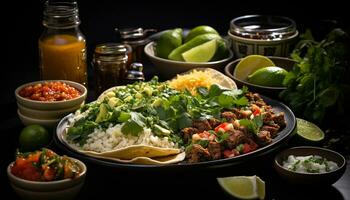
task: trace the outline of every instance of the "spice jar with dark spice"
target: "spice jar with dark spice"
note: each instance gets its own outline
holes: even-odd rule
[[[127,69],[128,65],[128,51],[131,47],[126,44],[114,43],[105,43],[96,46],[94,53],[93,60],[93,64],[95,73],[96,95],[98,95],[108,88],[119,85],[123,84],[123,79]]]

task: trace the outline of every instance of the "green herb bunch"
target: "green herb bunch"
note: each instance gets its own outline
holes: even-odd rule
[[[292,109],[297,115],[313,122],[320,124],[328,117],[332,116],[336,113],[342,115],[349,106],[345,104],[349,100],[350,88],[350,78],[349,61],[350,57],[349,44],[349,35],[340,29],[334,29],[321,41],[315,41],[310,31],[306,31],[301,37],[301,41],[298,43],[291,56],[296,62],[292,70],[287,75],[283,82],[287,89],[281,92],[280,96]]]

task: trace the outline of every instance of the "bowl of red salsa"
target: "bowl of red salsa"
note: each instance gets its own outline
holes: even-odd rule
[[[76,82],[64,80],[45,80],[28,83],[20,86],[15,90],[15,94],[17,101],[18,108],[17,112],[20,119],[24,125],[38,124],[50,128],[55,126],[61,118],[79,109],[84,103],[87,95],[87,91],[86,87]]]
[[[16,193],[23,199],[44,199],[48,200],[57,199],[73,199],[78,194],[84,183],[87,169],[84,163],[74,158],[64,156],[60,156],[51,150],[44,148],[42,150],[33,152],[23,153],[18,153],[14,162],[10,163],[7,169],[7,172],[11,185]]]
[[[64,80],[45,80],[28,83],[20,86],[15,90],[15,94],[17,101],[17,103],[25,107],[33,109],[44,110],[48,110],[65,109],[73,107],[81,104],[85,101],[87,93],[86,87],[76,82]]]

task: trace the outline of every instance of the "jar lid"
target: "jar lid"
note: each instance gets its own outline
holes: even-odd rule
[[[296,34],[297,31],[295,22],[291,19],[287,17],[279,16],[257,15],[247,15],[245,16],[238,17],[230,21],[230,33],[234,34],[234,35],[252,39],[273,40],[277,40],[287,38]]]
[[[113,61],[116,59],[122,60],[126,60],[127,58],[127,53],[132,50],[130,46],[126,44],[116,43],[104,43],[96,46],[95,51],[94,57],[96,58],[97,57],[102,60],[109,61]]]

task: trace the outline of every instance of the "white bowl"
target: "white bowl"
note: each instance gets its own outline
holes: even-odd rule
[[[43,80],[41,81],[37,81],[24,84],[18,87],[15,91],[15,95],[18,103],[28,108],[40,110],[51,110],[64,109],[68,109],[80,105],[85,101],[87,94],[87,90],[85,86],[76,82],[65,80]],[[19,91],[20,91],[25,87],[39,83],[49,82],[53,82],[51,81],[59,81],[67,84],[75,88],[81,92],[81,95],[78,97],[73,99],[62,101],[47,102],[41,101],[32,100],[27,98],[25,98],[19,95]]]
[[[19,108],[17,111],[17,113],[18,115],[23,124],[26,126],[30,125],[35,124],[41,125],[48,128],[52,128],[56,126],[59,122],[61,118],[51,119],[42,119],[34,118],[27,116],[20,112]]]
[[[87,169],[84,163],[74,158],[70,158],[79,165],[82,170],[81,174],[77,177],[73,179],[66,179],[55,181],[44,182],[36,181],[30,181],[17,177],[11,173],[11,167],[15,162],[10,163],[7,168],[7,174],[10,181],[11,185],[16,193],[23,199],[30,200],[50,200],[69,199],[73,199],[79,192],[84,183],[86,175]]]
[[[64,109],[50,110],[41,110],[29,108],[19,103],[17,103],[18,108],[20,113],[25,116],[32,118],[39,119],[51,120],[60,119],[70,113],[74,112],[81,107],[84,103],[84,101],[82,104],[69,108]]]
[[[154,64],[160,76],[165,79],[169,79],[174,77],[178,74],[197,68],[211,68],[219,70],[222,70],[227,63],[233,58],[233,54],[231,50],[229,50],[229,55],[227,58],[217,61],[199,63],[197,62],[193,62],[175,61],[167,59],[162,58],[155,56],[154,50],[155,42],[151,42],[145,46],[144,50],[145,54],[149,57],[150,61]]]

